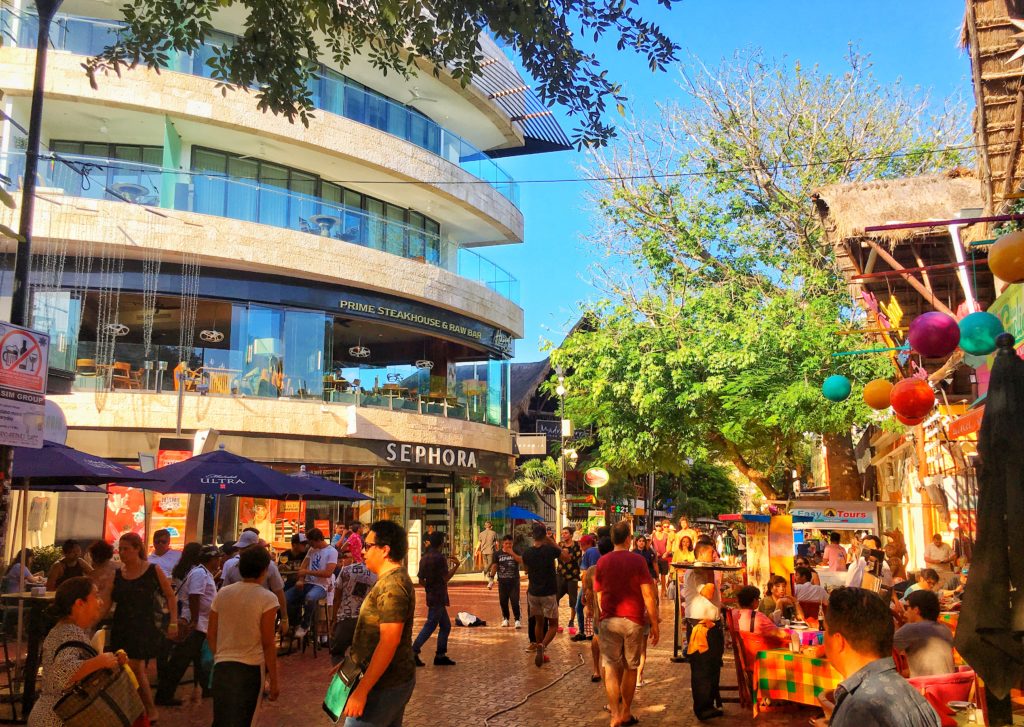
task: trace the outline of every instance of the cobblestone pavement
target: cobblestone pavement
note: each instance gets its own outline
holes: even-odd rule
[[[534,667],[532,655],[524,652],[528,639],[525,629],[501,628],[496,588],[492,592],[481,584],[452,584],[450,614],[464,609],[488,621],[487,628],[453,628],[447,652],[458,663],[455,667],[435,668],[430,664],[434,646],[433,638],[425,645],[424,656],[429,666],[418,670],[416,689],[406,711],[405,727],[536,727],[552,725],[609,725],[602,685],[591,683],[590,643],[569,641],[567,631],[558,635],[549,650],[551,661],[542,668]],[[692,712],[687,665],[671,663],[671,608],[665,605],[662,612],[663,642],[650,650],[645,676],[646,683],[635,699],[634,712],[643,727],[686,727],[699,724]],[[257,723],[258,727],[283,727],[293,725],[330,725],[320,706],[328,681],[329,659],[324,651],[315,660],[309,651],[304,655],[293,655],[280,659],[282,697],[278,702],[265,704]],[[706,724],[727,727],[756,724],[771,727],[806,724],[818,711],[808,709],[795,712],[762,714],[756,721],[736,703],[725,704],[726,716]],[[211,723],[212,711],[208,700],[176,708],[161,708],[160,724],[169,727],[204,727]],[[727,654],[722,685],[735,685],[735,673],[731,655]],[[418,593],[417,630],[425,615],[421,589]],[[567,623],[568,609],[563,603],[561,624]],[[181,686],[177,695],[184,698],[190,690]],[[498,711],[513,707],[505,713],[491,717]]]

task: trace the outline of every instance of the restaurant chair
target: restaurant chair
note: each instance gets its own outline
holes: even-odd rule
[[[748,668],[743,642],[737,630],[738,611],[734,609],[726,609],[723,615],[732,646],[737,679],[737,685],[738,699],[741,709],[750,709],[753,717],[758,715],[758,706],[754,700],[753,677],[753,664]]]
[[[940,704],[947,704],[952,701],[961,701],[970,702],[975,691],[977,678],[975,672],[968,667],[961,667],[958,671],[950,674],[918,677],[913,677],[906,680],[923,696],[934,695]]]
[[[76,375],[86,377],[94,377],[99,375],[95,359],[84,359],[76,359]]]
[[[821,607],[827,622],[827,616],[828,604],[815,601],[798,601],[800,608],[804,615],[805,621],[811,629],[818,629],[818,618],[819,606]]]
[[[127,362],[115,362],[111,368],[111,377],[110,384],[113,389],[125,389],[132,390],[141,388],[141,382],[136,379],[133,375],[131,364]]]

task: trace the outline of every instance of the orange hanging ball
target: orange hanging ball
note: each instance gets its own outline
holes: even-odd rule
[[[930,385],[926,381],[916,378],[907,378],[900,381],[893,386],[890,396],[891,406],[897,415],[910,419],[918,419],[926,416],[934,406],[935,396]]]
[[[873,409],[880,410],[887,409],[890,405],[890,395],[894,385],[889,381],[885,379],[875,379],[865,385],[862,394],[864,402]]]
[[[988,264],[993,275],[1009,283],[1014,283],[1024,280],[1024,231],[1015,231],[1002,236],[988,249]]]
[[[915,426],[920,425],[924,421],[924,417],[916,418],[908,418],[896,413],[895,417],[898,421],[907,426]]]

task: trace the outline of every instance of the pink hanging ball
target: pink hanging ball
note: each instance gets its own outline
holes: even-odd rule
[[[908,336],[908,340],[913,350],[928,358],[942,358],[947,356],[955,350],[960,341],[960,331],[957,321],[950,316],[933,310],[915,318],[910,324]]]

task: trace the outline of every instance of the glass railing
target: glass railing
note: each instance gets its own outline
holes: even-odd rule
[[[362,87],[336,72],[321,66],[320,75],[310,88],[315,108],[368,125],[403,139],[442,157],[492,186],[515,205],[519,206],[519,187],[512,177],[485,153],[417,111]],[[113,42],[123,25],[113,21],[58,15],[51,33],[51,44],[54,49],[81,55],[96,55]],[[215,48],[233,43],[235,36],[217,31],[196,53],[174,57],[168,65],[170,70],[206,77],[211,77],[211,68],[207,61],[213,57]],[[29,14],[17,14],[5,8],[1,13],[3,42],[29,48],[36,47],[39,17]]]
[[[474,251],[460,248],[456,260],[442,260],[440,235],[359,209],[252,180],[201,172],[181,172],[151,165],[109,158],[45,152],[40,160],[37,182],[42,186],[60,189],[70,196],[120,201],[192,212],[270,225],[335,239],[449,269],[462,277],[482,284],[513,302],[518,302],[518,281],[507,272]],[[8,179],[12,190],[20,186],[23,177],[25,153],[0,154],[0,172]]]
[[[176,393],[182,385],[186,394],[252,398],[302,400],[436,416],[507,427],[508,362],[496,361],[457,365],[455,388],[449,393],[432,393],[430,372],[409,366],[395,366],[372,368],[341,368],[306,379],[293,375],[285,368],[278,377],[271,375],[263,376],[257,362],[231,367],[232,353],[240,361],[247,352],[208,348],[192,348],[187,358],[189,366],[179,366],[178,347],[153,345],[147,350],[142,344],[116,342],[109,363],[98,360],[96,342],[83,340],[76,343],[74,368],[76,375],[72,390],[80,392],[117,391],[137,393]]]

